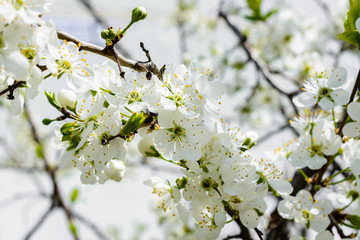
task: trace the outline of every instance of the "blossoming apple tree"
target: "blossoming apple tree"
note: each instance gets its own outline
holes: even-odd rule
[[[56,28],[54,22],[45,18],[50,2],[28,0],[20,1],[0,0],[0,97],[4,108],[8,107],[12,114],[24,116],[23,121],[29,123],[29,132],[36,157],[42,161],[36,167],[49,175],[53,184],[50,207],[24,238],[29,240],[55,208],[62,209],[68,220],[69,228],[74,239],[81,239],[76,227],[79,222],[91,227],[98,239],[109,239],[107,235],[71,208],[61,193],[58,181],[58,170],[73,168],[77,170],[82,184],[103,184],[108,181],[121,182],[132,162],[126,150],[136,145],[142,155],[181,169],[173,183],[160,175],[141,180],[152,189],[156,199],[155,204],[166,228],[164,239],[303,239],[307,237],[319,239],[359,238],[360,220],[360,97],[360,73],[353,77],[339,59],[344,53],[358,55],[360,43],[360,0],[351,0],[341,21],[344,27],[338,27],[339,21],[331,15],[325,2],[314,0],[321,8],[329,22],[326,29],[319,28],[316,24],[304,21],[284,6],[268,6],[266,10],[261,0],[249,0],[245,2],[221,1],[216,16],[201,16],[195,1],[180,0],[172,19],[180,31],[184,64],[179,65],[167,63],[160,66],[152,60],[150,52],[142,42],[140,46],[147,60],[141,61],[124,57],[117,47],[133,24],[146,24],[147,10],[142,7],[134,8],[128,25],[121,28],[106,26],[100,35],[103,40],[103,46],[94,45]],[[47,149],[26,104],[39,94],[45,94],[49,105],[57,111],[57,115],[49,115],[41,121],[46,128],[54,127],[54,141],[61,154],[54,163],[49,162]],[[212,44],[209,58],[191,56],[186,41],[190,34],[198,35],[209,34],[220,25],[235,37],[237,43],[232,47]],[[256,144],[286,129],[291,129],[296,138],[287,142],[273,154],[257,153]],[[237,94],[239,122],[221,115],[227,103],[223,98],[229,94]],[[67,88],[55,91],[39,91],[42,81],[57,81],[66,81]],[[108,58],[91,65],[87,59],[89,55]],[[13,161],[4,165],[26,169],[29,165]],[[324,63],[323,59],[333,59],[334,63],[315,72],[318,66]],[[232,235],[225,235],[220,232],[228,225],[232,225]],[[321,43],[323,41],[333,41],[336,50]],[[89,1],[81,1],[93,12]],[[268,205],[270,198],[276,205],[271,209]],[[212,61],[214,67],[209,67],[208,61]],[[74,191],[72,198],[77,199]]]

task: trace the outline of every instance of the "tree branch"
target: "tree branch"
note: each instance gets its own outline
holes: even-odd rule
[[[58,30],[57,33],[59,39],[69,41],[81,46],[79,48],[80,51],[88,51],[105,57],[117,62],[116,56],[121,66],[130,68],[140,72],[143,72],[147,70],[158,76],[161,80],[161,73],[155,64],[151,61],[144,62],[132,60],[126,58],[122,56],[117,52],[113,53],[109,47],[102,47],[80,40],[73,36],[63,31]]]

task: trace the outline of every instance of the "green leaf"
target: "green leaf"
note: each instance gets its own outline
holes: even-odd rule
[[[356,30],[356,28],[355,24],[356,20],[360,17],[360,0],[349,0],[350,5],[350,9],[347,14],[347,20],[350,27],[350,30]]]
[[[357,46],[360,46],[360,34],[356,28],[356,21],[360,16],[360,0],[349,0],[350,5],[350,9],[347,13],[346,19],[344,23],[344,27],[345,31],[336,37],[340,40],[346,41]]]
[[[50,92],[46,91],[44,91],[48,101],[51,105],[58,109],[58,110],[62,108],[61,105],[56,96],[55,93]]]
[[[360,216],[356,215],[350,215],[348,218],[348,219],[355,229],[360,229]]]
[[[70,198],[70,199],[72,203],[76,202],[79,196],[79,190],[76,188],[75,187],[71,193]]]
[[[121,130],[121,133],[126,136],[127,135],[133,132],[139,128],[143,123],[146,120],[147,116],[145,113],[141,112],[142,113],[137,113],[135,112],[128,120],[126,124],[125,124]]]
[[[360,40],[360,33],[356,31],[345,31],[337,36],[338,39],[341,40],[346,41],[357,46],[359,46]]]

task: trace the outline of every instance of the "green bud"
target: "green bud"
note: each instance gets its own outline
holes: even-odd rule
[[[48,125],[53,121],[55,121],[47,118],[46,118],[42,120],[42,122],[44,125]]]
[[[132,10],[132,20],[130,21],[134,22],[137,22],[146,18],[147,16],[147,12],[145,8],[143,7],[137,7]]]
[[[113,28],[110,28],[108,31],[108,38],[112,40],[116,37],[116,33]]]
[[[105,40],[108,39],[108,30],[103,30],[101,33],[101,38]]]

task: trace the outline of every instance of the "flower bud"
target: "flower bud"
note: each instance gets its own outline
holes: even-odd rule
[[[76,95],[73,91],[62,89],[58,94],[58,99],[62,107],[67,108],[69,108],[74,109],[76,106]]]
[[[143,7],[137,7],[132,10],[132,20],[130,21],[135,22],[137,22],[146,18],[147,14],[147,12],[145,8]]]
[[[125,166],[122,161],[118,160],[112,160],[108,162],[105,167],[104,170],[105,175],[110,179],[115,180],[113,181],[119,182],[121,181],[125,174],[126,170]]]

